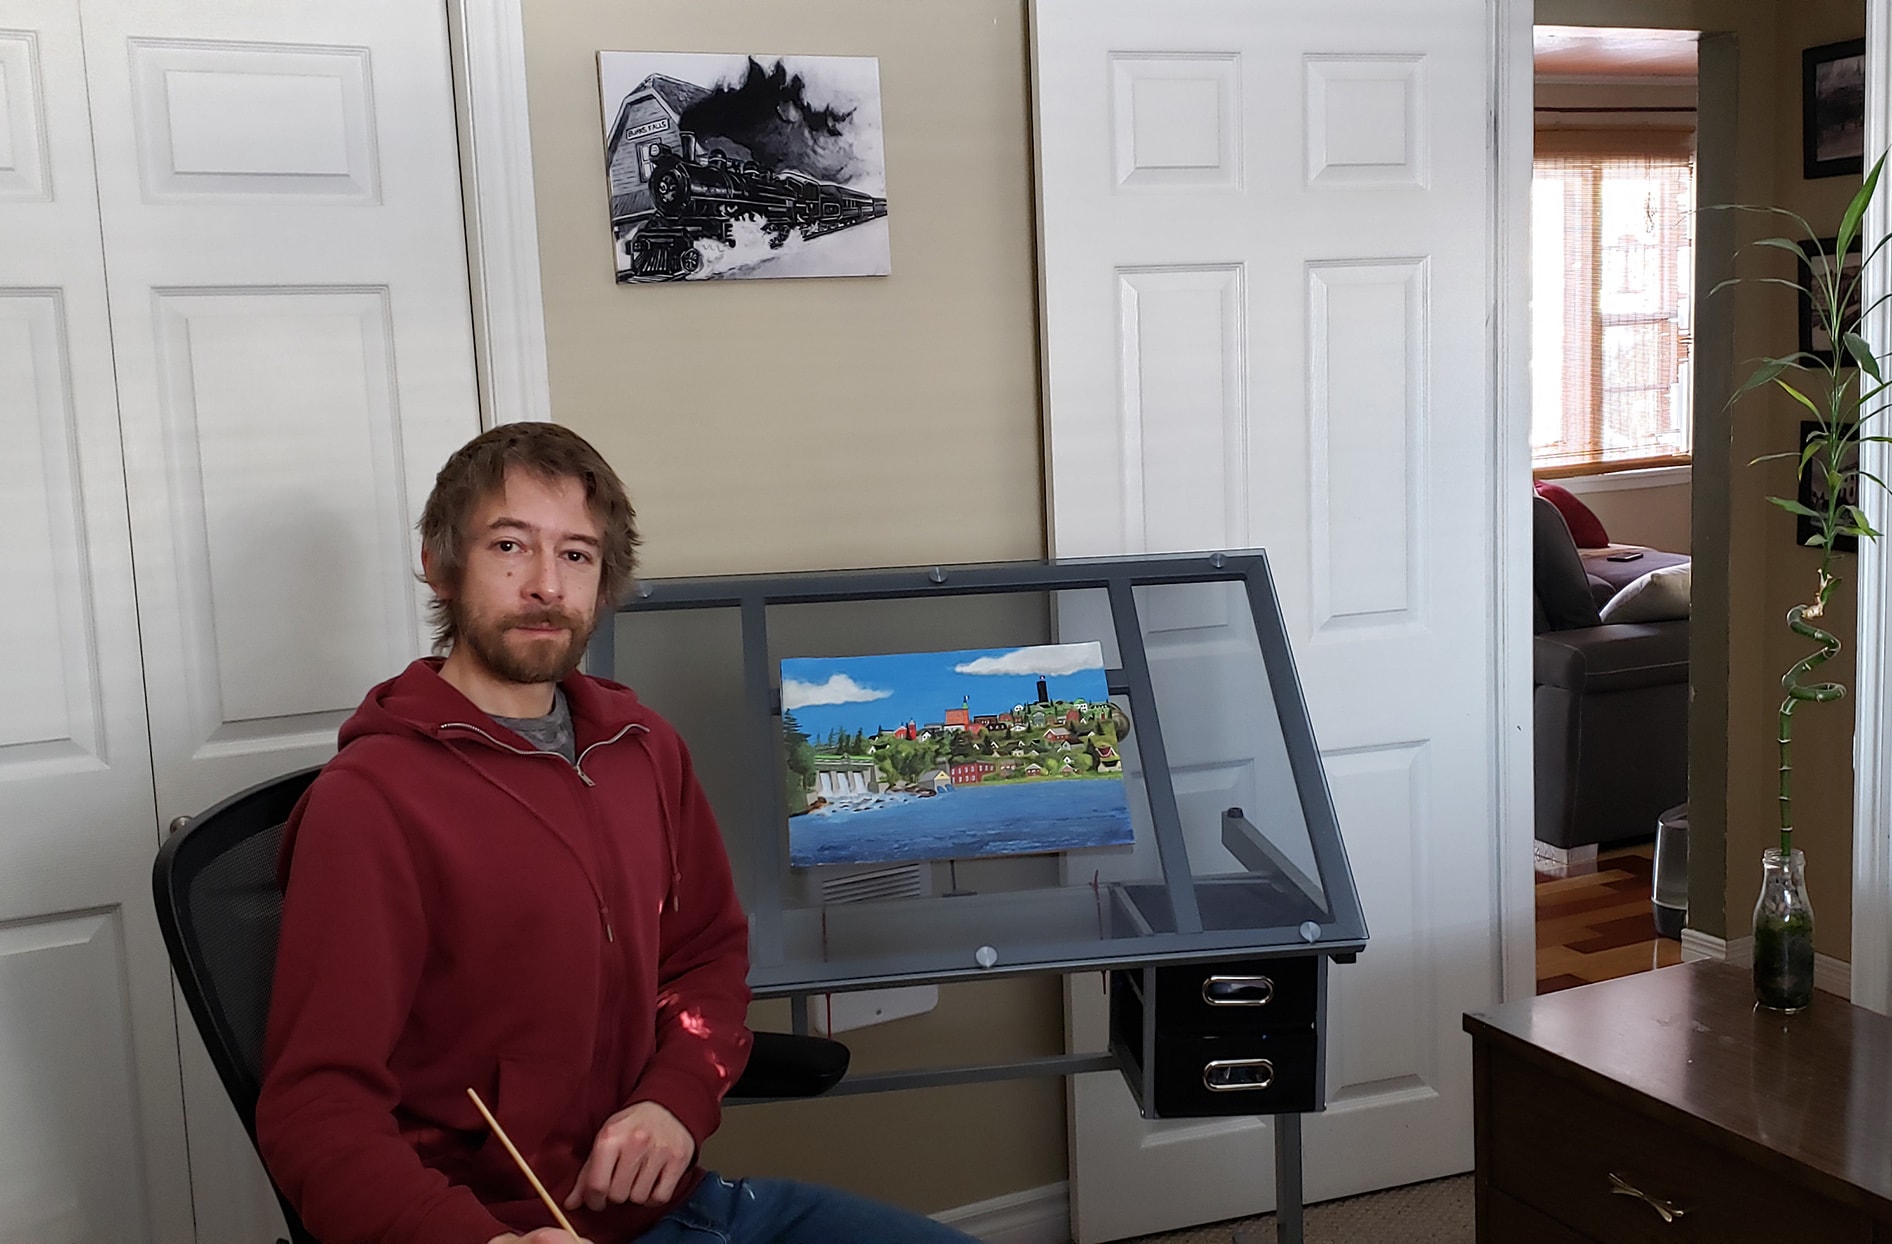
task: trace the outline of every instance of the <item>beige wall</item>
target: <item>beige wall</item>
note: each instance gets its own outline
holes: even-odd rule
[[[789,5],[758,0],[534,0],[526,6],[528,75],[554,415],[594,439],[630,484],[646,536],[646,573],[674,575],[1042,556],[1044,548],[1026,40],[1022,0],[921,0],[894,6],[862,0]],[[880,57],[894,275],[879,279],[726,281],[621,288],[613,282],[595,53],[599,49],[812,52]]]
[[[1038,557],[1044,553],[1027,45],[1023,0],[824,0],[794,5],[755,0],[528,0],[526,50],[554,417],[592,438],[627,478],[645,531],[644,573],[659,576]],[[894,275],[885,279],[736,281],[620,287],[613,282],[595,52],[611,49],[870,55],[880,58]],[[931,1212],[1065,1179],[1063,1085],[1046,1080],[732,1110],[707,1156],[727,1170],[818,1178]],[[1044,979],[947,988],[936,1013],[848,1036],[858,1066],[916,1065],[1062,1052],[1062,1003],[1057,981]],[[757,1020],[784,1025],[777,1003]]]
[[[1850,960],[1853,699],[1834,705],[1805,705],[1795,714],[1794,775],[1795,844],[1806,853],[1818,952]],[[1800,127],[1802,49],[1864,34],[1864,7],[1860,0],[1798,0],[1781,5],[1774,49],[1776,115],[1786,120],[1773,133],[1776,192],[1770,201],[1804,215],[1822,236],[1830,236],[1859,184],[1858,177],[1803,179]],[[1760,721],[1743,722],[1735,742],[1751,767],[1765,772],[1769,796],[1776,759],[1774,712],[1780,674],[1813,648],[1787,631],[1783,618],[1789,606],[1813,598],[1818,553],[1796,545],[1794,518],[1768,505],[1759,528],[1766,568],[1759,615],[1764,627],[1762,667],[1749,673],[1767,703]],[[1740,819],[1730,818],[1727,908],[1731,936],[1744,934],[1759,885],[1759,852],[1777,841],[1778,817],[1772,799],[1764,798]],[[1826,622],[1847,648],[1818,675],[1852,685],[1856,557],[1841,556],[1835,569],[1845,579]],[[1783,394],[1759,409],[1742,408],[1736,418],[1750,420],[1765,438],[1761,453],[1797,448],[1802,410]],[[1747,488],[1756,495],[1794,496],[1793,464],[1778,461],[1745,471]],[[1797,339],[1793,292],[1780,289],[1771,301],[1772,354],[1791,352]],[[1743,271],[1793,278],[1796,261],[1780,252],[1767,252],[1767,261],[1749,264]]]
[[[1655,486],[1635,487],[1597,486],[1580,477],[1553,481],[1571,490],[1596,514],[1613,543],[1644,545],[1671,552],[1686,553],[1690,552],[1692,488],[1687,480]]]

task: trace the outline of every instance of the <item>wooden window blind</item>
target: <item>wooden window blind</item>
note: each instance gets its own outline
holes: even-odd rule
[[[1691,442],[1692,264],[1693,182],[1692,133],[1638,130],[1584,132],[1561,130],[1537,133],[1532,191],[1533,469],[1540,478],[1688,461]]]

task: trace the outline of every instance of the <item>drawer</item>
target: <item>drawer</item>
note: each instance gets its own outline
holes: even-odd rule
[[[1316,956],[1189,964],[1153,970],[1160,1022],[1170,1027],[1206,1031],[1250,1028],[1259,1024],[1304,1025],[1315,1023],[1319,1000],[1319,960]]]
[[[1492,1189],[1484,1189],[1486,1203],[1480,1207],[1478,1244],[1597,1244],[1503,1193]]]
[[[1820,1197],[1780,1173],[1768,1171],[1664,1126],[1665,1107],[1651,1101],[1649,1113],[1623,1107],[1575,1084],[1494,1051],[1488,1070],[1489,1185],[1585,1237],[1617,1244],[1684,1242],[1691,1244],[1784,1244],[1791,1241],[1817,1241],[1821,1244],[1870,1244],[1872,1227],[1865,1214]],[[1682,1212],[1667,1222],[1647,1200],[1615,1189],[1619,1184]]]
[[[1323,961],[1318,957],[1294,957],[1113,971],[1110,975],[1111,1048],[1145,1117],[1196,1117],[1318,1111],[1322,1106],[1319,1020]]]
[[[1320,1108],[1318,1035],[1311,1029],[1287,1032],[1262,1032],[1235,1036],[1219,1034],[1175,1034],[1159,1037],[1150,1081],[1145,1079],[1142,1051],[1127,1044],[1112,1045],[1140,1108],[1146,1117],[1178,1118],[1314,1112]]]

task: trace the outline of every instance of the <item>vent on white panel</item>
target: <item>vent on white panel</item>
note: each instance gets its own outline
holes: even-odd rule
[[[829,904],[919,896],[930,892],[930,867],[925,861],[826,876],[820,880],[820,899],[823,904]]]
[[[809,1024],[817,1034],[825,1036],[933,1011],[938,1004],[938,986],[922,985],[814,996],[809,1001]],[[828,905],[923,896],[932,894],[931,864],[922,861],[888,866],[873,866],[824,872],[817,883],[821,904]]]

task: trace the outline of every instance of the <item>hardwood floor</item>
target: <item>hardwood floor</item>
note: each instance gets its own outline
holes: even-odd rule
[[[1643,843],[1603,851],[1598,856],[1593,874],[1555,877],[1539,872],[1536,885],[1537,993],[1542,994],[1680,963],[1680,943],[1656,936],[1651,913],[1653,843]]]

